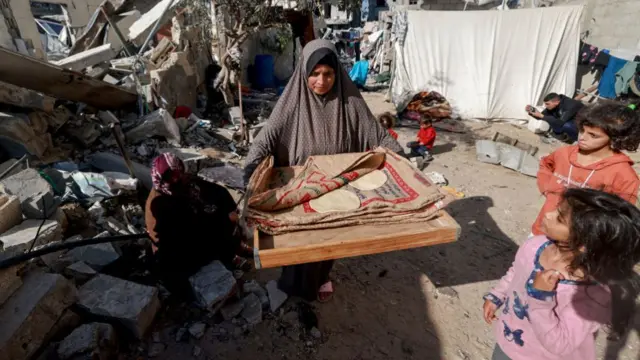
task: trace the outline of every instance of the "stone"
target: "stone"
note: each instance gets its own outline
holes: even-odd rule
[[[175,51],[170,53],[166,61],[157,69],[150,71],[151,80],[159,97],[167,102],[163,104],[169,112],[173,113],[177,106],[186,106],[192,109],[197,107],[196,101],[197,97],[196,89],[198,85],[198,75],[190,58],[190,54],[184,51]]]
[[[199,346],[195,345],[194,344],[193,352],[193,356],[196,357],[200,356],[202,354],[202,350]]]
[[[243,284],[243,292],[256,294],[260,300],[263,307],[267,309],[270,305],[269,298],[264,288],[258,284],[254,279]]]
[[[39,258],[46,266],[52,270],[57,273],[61,273],[65,268],[73,263],[72,261],[64,255],[68,252],[65,250],[48,253],[41,256]],[[50,243],[42,245],[36,246],[33,249],[33,251],[39,250],[48,246],[61,243],[60,241],[55,241]],[[81,235],[77,237],[81,239]]]
[[[10,157],[19,158],[27,154],[42,158],[45,154],[47,150],[53,146],[50,133],[37,133],[28,121],[19,116],[0,112],[0,146]]]
[[[196,339],[201,339],[204,335],[206,328],[206,324],[201,322],[197,322],[189,327],[188,331],[189,331],[190,335]]]
[[[47,244],[61,239],[62,235],[60,226],[56,221],[48,220],[25,220],[19,225],[15,226],[8,231],[0,235],[0,245],[2,248],[2,252],[0,252],[0,260],[6,259],[29,249],[34,241],[40,245]]]
[[[220,311],[222,316],[225,321],[228,321],[235,318],[236,317],[241,313],[244,307],[244,302],[240,301],[235,301],[235,302],[228,304],[223,307],[222,307]]]
[[[252,293],[243,298],[244,307],[242,311],[241,316],[246,320],[248,324],[252,325],[256,325],[262,322],[262,304],[259,298],[256,294]]]
[[[230,271],[226,269],[220,261],[215,261],[204,267],[196,274],[189,278],[196,300],[202,308],[209,309],[232,294],[236,287],[236,281]]]
[[[68,252],[68,256],[76,262],[80,261],[84,262],[96,271],[99,271],[119,259],[120,255],[111,243],[107,242],[108,243],[102,243],[78,247],[73,249]],[[95,237],[102,237],[109,236],[109,232],[103,232]]]
[[[4,233],[13,227],[18,225],[22,220],[22,215],[19,198],[16,196],[8,195],[4,194],[0,194],[0,235]]]
[[[169,112],[163,109],[159,109],[145,116],[141,120],[141,124],[125,133],[125,137],[127,142],[132,144],[136,144],[148,138],[155,136],[161,136],[166,138],[171,143],[179,146],[181,139],[180,131],[176,122]]]
[[[75,312],[70,309],[66,309],[56,323],[45,337],[44,342],[58,341],[62,340],[66,336],[70,334],[71,332],[82,324],[82,318]]]
[[[83,122],[81,126],[74,127],[68,126],[64,131],[66,135],[67,135],[85,148],[89,148],[93,144],[95,143],[102,134],[102,129],[98,123],[92,122]]]
[[[319,329],[315,327],[313,327],[310,331],[310,335],[317,339],[319,339],[323,336],[322,335]]]
[[[282,320],[283,322],[291,327],[297,327],[300,325],[298,312],[294,311],[290,311],[283,315]]]
[[[440,287],[436,288],[437,293],[440,295],[445,296],[451,298],[459,298],[458,292],[452,287],[448,286],[444,287]]]
[[[266,287],[267,289],[270,306],[271,311],[275,313],[284,303],[288,299],[288,295],[284,292],[278,288],[277,282],[276,280],[272,280],[267,283]]]
[[[115,349],[116,341],[116,336],[114,328],[110,325],[105,323],[91,323],[80,326],[76,329],[60,343],[57,353],[61,360],[71,359],[79,355],[84,355],[91,358],[104,359],[108,358],[109,354]]]
[[[54,197],[53,190],[51,186],[46,180],[42,178],[38,171],[34,169],[26,169],[1,181],[0,185],[7,194],[14,195],[19,197],[23,214],[30,219],[41,219],[50,217],[58,208],[60,200]]]
[[[18,273],[21,268],[20,266],[14,266],[9,268],[0,270],[0,306],[6,302],[9,297],[15,293],[19,289],[22,284],[22,280]]]
[[[117,53],[111,44],[106,44],[84,51],[80,52],[57,61],[51,62],[55,65],[75,71],[81,71],[88,67],[93,66],[112,59],[116,57]]]
[[[166,347],[165,344],[159,343],[154,343],[149,346],[148,352],[148,356],[152,358],[158,356],[164,352]]]
[[[61,275],[35,272],[26,276],[23,280],[23,284],[0,309],[0,319],[2,319],[2,326],[0,326],[0,359],[28,359],[40,348],[46,335],[50,332],[65,310],[76,301],[77,295],[75,287]]]
[[[25,162],[21,162],[20,164],[16,165],[15,164],[19,161],[16,159],[9,159],[0,165],[0,174],[2,174],[6,171],[11,167],[15,165],[13,169],[6,174],[5,173],[5,177],[9,177],[14,175],[26,169],[26,167]]]
[[[186,335],[188,331],[188,329],[186,328],[180,328],[176,333],[175,341],[177,342],[181,342],[185,340],[186,340],[185,334]]]
[[[0,103],[8,104],[17,106],[28,109],[40,109],[49,112],[53,111],[55,99],[41,94],[32,90],[20,87],[4,82],[0,82]]]
[[[77,284],[82,284],[88,281],[98,273],[83,261],[80,261],[70,265],[64,269],[64,275],[65,275],[75,280]]]
[[[160,302],[156,288],[131,282],[106,275],[99,274],[80,288],[78,306],[93,315],[103,317],[108,320],[115,321],[121,324],[136,338],[141,339],[150,326],[156,314],[160,308]]]

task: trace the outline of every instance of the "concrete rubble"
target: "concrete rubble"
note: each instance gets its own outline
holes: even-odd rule
[[[211,309],[216,305],[230,296],[236,290],[236,281],[231,271],[227,270],[220,261],[215,261],[204,267],[189,279],[197,302],[203,309]]]
[[[116,343],[116,334],[114,329],[111,325],[104,323],[93,323],[83,325],[77,328],[59,344],[57,351],[60,360],[73,359],[79,356],[87,357],[93,359],[107,359],[115,353]]]
[[[478,140],[476,143],[476,149],[477,159],[482,162],[493,164],[499,164],[505,167],[519,172],[527,176],[536,177],[539,167],[539,161],[527,151],[508,144],[501,143],[488,140]]]
[[[109,321],[113,321],[124,326],[133,337],[142,338],[150,326],[156,314],[160,308],[160,302],[156,288],[135,283],[106,275],[100,274],[88,282],[79,289],[78,295],[79,299],[78,306],[92,315]],[[123,303],[122,299],[128,299]]]

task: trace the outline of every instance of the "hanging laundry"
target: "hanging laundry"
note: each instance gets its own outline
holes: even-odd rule
[[[622,94],[628,94],[629,90],[630,83],[633,79],[637,69],[640,64],[639,62],[628,62],[616,73],[615,92],[618,97]]]
[[[602,73],[603,73],[609,62],[611,56],[609,55],[608,50],[603,50],[599,52],[598,53],[593,64],[593,69],[595,70],[599,70],[601,74]]]
[[[580,59],[580,64],[586,65],[594,63],[598,54],[598,48],[589,44],[581,42]]]
[[[616,74],[628,63],[626,60],[611,56],[609,60],[608,64],[601,76],[599,85],[598,90],[601,97],[612,99],[616,99]]]
[[[354,83],[358,86],[361,87],[365,85],[368,76],[369,64],[367,60],[362,60],[355,63],[353,67],[349,73],[349,76]]]

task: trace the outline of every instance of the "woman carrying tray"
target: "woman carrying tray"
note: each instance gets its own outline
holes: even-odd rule
[[[318,155],[329,155],[354,152],[363,152],[381,146],[402,154],[403,149],[377,121],[369,109],[357,88],[340,64],[333,44],[325,40],[314,40],[304,47],[301,60],[266,124],[251,147],[246,161],[245,184],[263,159],[273,155],[275,167],[303,165],[309,156]],[[332,298],[333,288],[329,276],[334,261],[320,262],[284,267],[278,286],[290,295],[325,302]]]

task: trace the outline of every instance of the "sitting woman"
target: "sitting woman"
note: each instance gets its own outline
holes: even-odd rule
[[[223,187],[186,174],[184,163],[173,154],[165,153],[156,158],[153,163],[152,174],[153,188],[146,202],[145,219],[147,230],[153,243],[156,275],[170,287],[181,292],[187,284],[185,280],[204,266],[215,260],[219,260],[229,268],[240,267],[246,264],[246,260],[241,258],[237,254],[252,255],[252,250],[235,235],[237,217],[236,204],[227,190]]]
[[[379,146],[385,147],[399,153],[403,152],[402,148],[392,136],[383,128],[372,114],[357,88],[339,63],[335,46],[327,40],[313,40],[304,47],[301,59],[283,94],[279,99],[266,125],[253,143],[246,160],[245,181],[247,181],[263,159],[273,155],[276,166],[289,166],[302,165],[310,155],[328,155],[372,150]],[[332,297],[333,289],[329,276],[334,261],[323,262],[284,267],[278,286],[285,292],[311,300],[327,301]]]

